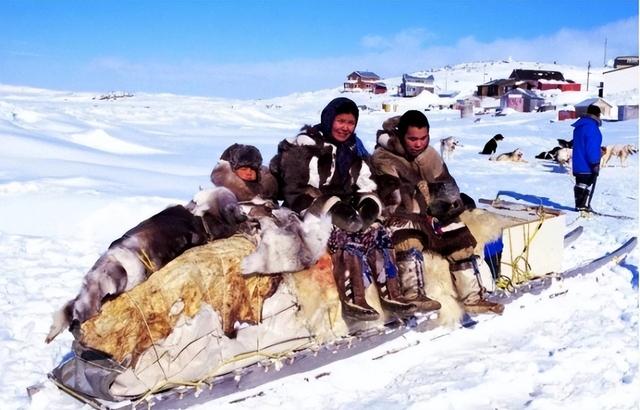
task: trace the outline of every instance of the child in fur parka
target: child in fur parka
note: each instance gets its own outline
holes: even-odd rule
[[[218,163],[214,168],[211,174],[211,181],[217,186],[224,186],[233,192],[238,200],[244,212],[249,216],[255,218],[271,215],[271,209],[277,208],[277,194],[278,188],[276,180],[267,167],[262,165],[262,157],[257,147],[235,143],[228,147],[222,154]]]

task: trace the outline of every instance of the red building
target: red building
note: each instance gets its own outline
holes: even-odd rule
[[[347,81],[344,82],[344,90],[347,91],[363,90],[372,92],[377,93],[386,92],[386,85],[383,83],[379,83],[380,77],[376,74],[372,72],[362,71],[355,71],[347,76]],[[376,91],[377,88],[381,90],[381,87],[377,87],[376,84],[380,84],[384,85],[384,91]]]

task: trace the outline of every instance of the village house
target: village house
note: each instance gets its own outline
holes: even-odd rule
[[[639,88],[640,69],[638,65],[626,65],[607,71],[603,72],[602,97],[609,98],[613,95],[628,92],[632,92]]]
[[[508,79],[497,79],[477,86],[477,95],[480,97],[501,97],[505,94],[514,89],[519,88],[527,90],[545,90],[558,89],[562,91],[580,91],[581,85],[571,80],[565,79],[562,73],[557,71],[537,70],[514,69]]]
[[[362,90],[372,92],[376,94],[387,92],[387,86],[382,82],[380,82],[380,78],[376,73],[365,71],[355,71],[347,76],[347,79],[344,83],[344,91],[355,91]]]
[[[580,91],[581,87],[579,83],[576,83],[571,80],[566,80],[561,72],[555,71],[518,69],[514,69],[508,79],[514,80],[517,87],[529,90],[534,89],[542,90],[559,89],[562,91]]]
[[[617,110],[615,106],[611,103],[602,98],[597,97],[587,99],[575,104],[575,108],[576,116],[579,117],[583,116],[587,114],[587,109],[589,105],[595,105],[599,107],[601,111],[601,118],[606,119],[617,119]]]
[[[529,90],[518,88],[511,90],[502,96],[500,100],[500,108],[503,109],[509,108],[521,112],[530,112],[537,111],[538,107],[542,106],[545,102],[544,98],[540,97],[533,92]]]
[[[477,95],[480,97],[500,97],[515,87],[515,80],[509,79],[496,79],[483,84],[477,86]]]
[[[434,91],[434,79],[433,75],[423,76],[425,75],[415,75],[403,74],[402,79],[402,83],[400,86],[400,90],[399,94],[404,97],[413,97],[419,95],[421,92],[426,91],[433,93]]]
[[[619,56],[614,59],[614,63],[613,67],[614,69],[634,66],[638,66],[639,62],[639,57],[637,56]]]

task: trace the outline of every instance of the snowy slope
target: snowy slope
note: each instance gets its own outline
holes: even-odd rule
[[[321,109],[331,98],[347,95],[363,107],[357,131],[369,149],[373,149],[375,131],[390,114],[381,110],[382,103],[400,100],[394,96],[363,93],[340,94],[340,88],[299,93],[267,100],[233,100],[161,94],[142,94],[114,100],[98,100],[99,95],[44,90],[0,85],[0,293],[4,296],[0,302],[0,397],[8,408],[76,409],[82,406],[49,385],[30,402],[25,387],[42,381],[69,350],[71,335],[65,332],[50,345],[43,344],[52,312],[77,293],[83,275],[109,243],[135,224],[171,204],[187,202],[200,186],[210,186],[208,174],[224,148],[235,141],[259,146],[266,161],[274,154],[279,140],[293,134],[304,123],[317,123]],[[640,405],[638,370],[638,250],[620,265],[559,284],[538,296],[528,296],[509,306],[504,315],[431,341],[441,333],[413,334],[352,359],[213,402],[199,408],[314,408],[397,408],[498,409],[533,408],[633,409]],[[447,164],[463,190],[475,198],[493,198],[501,190],[512,196],[525,195],[567,212],[568,229],[583,224],[586,233],[565,254],[566,268],[618,246],[627,238],[638,233],[638,156],[631,157],[627,168],[619,167],[615,159],[601,174],[592,205],[598,210],[635,217],[630,221],[609,218],[579,219],[572,209],[572,178],[557,165],[533,159],[537,153],[553,148],[556,138],[571,139],[571,121],[557,122],[557,113],[512,113],[503,117],[483,116],[461,119],[458,110],[428,111],[434,147],[441,137],[456,136],[464,145]],[[586,70],[573,67],[514,62],[480,62],[452,67],[446,71],[447,88],[470,94],[484,79],[507,77],[513,68],[556,69],[577,82],[586,82]],[[522,148],[528,164],[496,163],[477,153],[496,132],[505,135],[498,152]],[[638,143],[638,120],[622,122],[605,122],[602,129],[606,143]],[[570,105],[594,93],[599,73],[592,69],[589,92],[561,96]],[[381,352],[417,341],[421,343],[380,360],[370,360]],[[419,98],[399,101],[399,109],[426,108]],[[433,71],[438,86],[444,89],[443,69]],[[233,404],[229,401],[259,393],[264,394]],[[626,98],[637,103],[637,93]]]

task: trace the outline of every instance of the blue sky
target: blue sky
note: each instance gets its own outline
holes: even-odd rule
[[[464,62],[507,59],[585,65],[589,61],[602,66],[604,41],[607,37],[607,56],[638,54],[638,2],[634,0],[537,0],[359,1],[321,1],[299,0],[242,1],[86,0],[0,0],[0,83],[79,91],[140,91],[243,98],[263,98],[339,86],[350,71],[371,69],[383,77]]]

